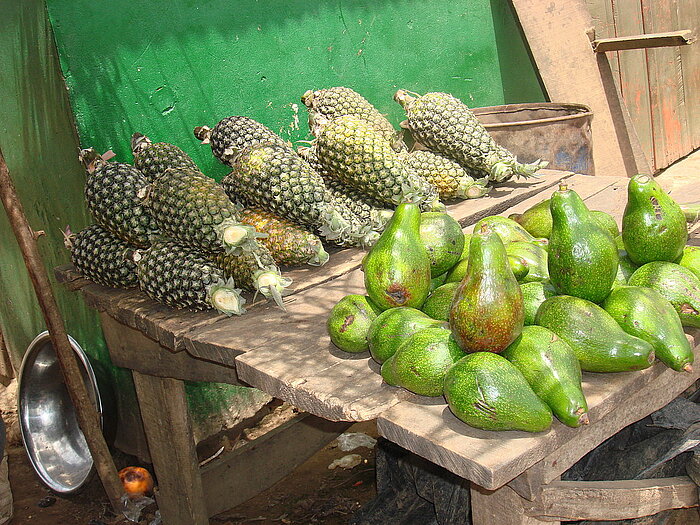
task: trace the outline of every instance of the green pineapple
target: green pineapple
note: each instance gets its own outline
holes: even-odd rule
[[[411,94],[404,90],[398,90],[393,98],[406,110],[407,120],[401,124],[406,126],[417,140],[434,151],[445,155],[462,165],[488,172],[491,180],[498,182],[506,180],[514,175],[531,178],[538,169],[545,167],[547,163],[538,161],[528,164],[522,164],[506,149],[498,146],[490,135],[469,108],[458,99],[447,93],[428,93],[422,96]]]
[[[199,126],[194,129],[194,136],[205,144],[210,143],[213,155],[224,164],[231,165],[235,156],[245,148],[262,144],[273,144],[290,147],[288,143],[264,125],[248,117],[242,116],[233,116],[222,119],[212,130],[206,126]]]
[[[371,123],[392,145],[396,151],[405,151],[406,147],[401,137],[401,133],[394,128],[385,116],[380,113],[374,106],[358,93],[348,87],[334,87],[315,91],[309,90],[300,98],[308,109],[309,115],[309,127],[315,137],[326,121],[344,115],[356,115]]]
[[[80,158],[88,172],[85,187],[85,196],[88,208],[96,222],[123,240],[139,247],[147,247],[150,243],[150,236],[158,233],[158,228],[149,211],[143,204],[138,195],[147,186],[148,182],[140,171],[129,164],[106,162],[94,149],[90,148],[80,151]]]
[[[138,253],[135,258],[140,289],[153,299],[174,308],[189,308],[195,310],[204,310],[213,308],[226,315],[240,315],[245,313],[244,305],[245,300],[240,294],[241,290],[236,288],[232,279],[226,281],[223,272],[203,254],[189,247],[170,241],[157,241],[148,249]]]
[[[235,255],[221,253],[213,255],[212,259],[228,278],[232,278],[238,285],[247,290],[262,293],[265,297],[273,299],[280,308],[285,309],[282,298],[283,290],[292,284],[292,280],[281,275],[269,250],[262,245],[258,250]]]
[[[84,277],[104,286],[123,288],[136,287],[138,283],[133,255],[138,248],[120,239],[109,231],[96,223],[85,228],[76,234],[66,233],[66,246],[71,250],[71,261],[77,269]]]
[[[393,150],[390,144],[370,123],[355,115],[344,115],[328,121],[314,143],[318,159],[325,169],[347,184],[384,203],[394,206],[404,202],[412,202],[418,204],[425,210],[444,208],[439,201],[439,196],[436,188],[407,168],[400,155]]]
[[[169,168],[181,168],[198,170],[197,166],[191,158],[182,150],[178,147],[172,144],[160,142],[155,144],[146,136],[140,133],[133,133],[131,140],[131,146],[134,157],[134,166],[141,171],[148,181],[154,181]]]
[[[264,209],[302,226],[319,232],[322,237],[340,244],[356,245],[360,243],[367,234],[360,221],[347,207],[334,200],[325,185],[323,180],[306,161],[285,145],[266,144],[251,147],[244,150],[235,158],[233,165],[234,170],[222,180],[222,185],[231,199],[245,205]]]
[[[320,239],[315,235],[303,229],[290,221],[269,212],[256,208],[246,208],[240,212],[241,221],[253,227],[258,231],[268,235],[260,241],[270,252],[276,264],[291,266],[305,264],[316,266],[322,266],[328,261],[329,255],[324,249]]]
[[[486,185],[487,173],[473,168],[464,168],[454,161],[442,155],[423,150],[418,150],[406,155],[404,159],[408,167],[427,180],[436,187],[442,200],[479,198],[487,194],[489,189]]]
[[[174,168],[167,171],[166,175],[155,180],[142,194],[144,201],[163,233],[181,242],[207,252],[225,251],[231,253],[255,250],[258,245],[255,239],[260,236],[252,227],[241,223],[238,209],[228,197],[222,187],[213,180],[196,170],[183,168]]]

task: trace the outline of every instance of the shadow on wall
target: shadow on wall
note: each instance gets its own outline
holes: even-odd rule
[[[166,10],[161,3],[134,4],[123,0],[110,4],[109,12],[89,0],[47,0],[83,146],[114,150],[120,160],[131,160],[127,139],[136,131],[180,145],[208,173],[219,177],[227,173],[192,136],[192,128],[203,123],[211,126],[226,115],[241,114],[256,118],[290,140],[307,139],[306,112],[299,99],[306,90],[345,84],[362,93],[397,125],[403,118],[402,110],[391,98],[398,87],[419,91],[450,91],[472,105],[503,104],[503,91],[489,0],[442,2],[438,0],[343,1],[305,2],[298,0],[280,2],[245,0],[239,2],[178,0],[169,3]],[[514,38],[511,47],[523,46]],[[508,52],[509,45],[505,39],[503,54]]]

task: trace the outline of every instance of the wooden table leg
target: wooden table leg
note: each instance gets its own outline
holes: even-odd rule
[[[190,417],[185,395],[184,383],[180,380],[151,376],[132,371],[135,386],[150,454],[157,478],[158,486],[156,497],[164,525],[207,525],[209,521],[204,499]]]
[[[545,521],[525,515],[525,506],[528,502],[519,496],[513,489],[506,485],[494,491],[487,490],[472,483],[471,492],[472,525],[540,525],[544,524],[553,525],[558,525],[561,521]]]

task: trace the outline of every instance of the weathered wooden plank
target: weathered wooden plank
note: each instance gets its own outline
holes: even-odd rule
[[[700,504],[698,497],[698,487],[687,475],[679,477],[636,480],[602,481],[556,481],[544,486],[541,495],[531,507],[526,509],[527,514],[534,517],[571,521],[586,520],[615,520],[630,519],[652,515],[665,510],[694,507]]]
[[[688,116],[688,130],[690,145],[693,150],[700,147],[700,46],[696,41],[695,45],[679,48],[683,78],[684,97]],[[695,36],[700,35],[700,3],[696,0],[678,0],[677,4],[678,18],[681,23],[693,30]]]
[[[640,372],[608,374],[584,373],[583,386],[589,407],[590,425],[573,430],[556,421],[546,433],[534,434],[513,431],[495,433],[472,428],[457,419],[441,400],[430,400],[416,396],[393,407],[379,416],[377,423],[380,434],[403,447],[489,490],[497,489],[540,461],[548,466],[541,482],[550,481],[595,446],[620,429],[662,407],[700,377],[699,370],[689,374],[675,372],[659,363],[648,369]],[[695,347],[696,356],[700,355],[700,348]]]
[[[183,381],[146,375],[133,371],[133,376],[151,457],[158,481],[158,489],[156,498],[163,522],[169,525],[207,525],[209,522],[199,470]]]
[[[692,36],[692,30],[681,30],[661,33],[635,35],[596,39],[592,43],[594,51],[598,53],[603,53],[613,51],[628,50],[687,45],[692,43],[696,40]]]
[[[592,127],[593,139],[593,154],[596,173],[632,176],[638,169],[624,113],[616,99],[615,86],[605,86],[596,54],[592,51],[589,38],[586,32],[593,24],[582,0],[572,1],[544,2],[537,0],[512,0],[550,100],[566,102],[575,101],[591,107],[596,120]],[[612,74],[606,81],[612,82]]]
[[[546,523],[552,525],[553,521],[545,521],[533,516],[526,514],[526,503],[510,487],[506,485],[496,490],[487,490],[472,483],[470,491],[472,514],[472,525],[541,525]]]
[[[585,0],[590,15],[594,25],[594,33],[593,38],[609,38],[618,36],[616,29],[616,21],[611,0]],[[619,67],[618,52],[610,52],[607,56],[614,78],[619,79],[620,72]]]
[[[200,470],[208,514],[214,516],[243,502],[275,484],[345,430],[351,424],[346,422],[330,422],[303,412],[289,421],[207,465]]]

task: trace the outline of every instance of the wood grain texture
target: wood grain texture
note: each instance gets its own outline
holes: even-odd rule
[[[376,422],[381,435],[407,449],[487,489],[495,490],[541,461],[541,482],[545,483],[553,479],[595,446],[625,426],[662,407],[700,377],[700,372],[678,373],[657,362],[653,367],[640,372],[608,374],[584,373],[583,388],[589,407],[590,425],[576,429],[567,427],[556,421],[547,432],[536,434],[515,431],[503,432],[490,432],[470,427],[456,418],[442,400],[430,400],[416,396],[393,407],[381,415]],[[700,349],[695,347],[696,358],[700,353]]]
[[[671,31],[663,33],[645,34],[598,39],[594,40],[592,44],[594,51],[600,53],[614,51],[674,46],[687,45],[694,42],[691,30],[682,30],[678,31]]]
[[[553,521],[545,521],[526,513],[527,505],[511,488],[506,485],[496,490],[490,491],[472,483],[470,492],[471,496],[472,520],[472,525],[541,525],[545,523],[552,525]],[[556,520],[553,524],[560,523]]]

